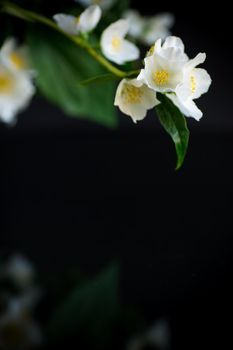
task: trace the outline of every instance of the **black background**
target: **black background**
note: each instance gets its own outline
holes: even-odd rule
[[[60,110],[37,97],[29,109],[19,117],[18,124],[13,129],[0,124],[0,190],[1,216],[0,227],[1,251],[20,251],[33,260],[40,271],[63,271],[78,264],[82,270],[95,273],[113,259],[119,259],[121,266],[121,280],[122,300],[141,306],[150,321],[165,315],[171,321],[173,336],[173,349],[209,349],[216,345],[221,349],[232,347],[232,245],[233,133],[232,94],[232,65],[231,12],[229,2],[207,4],[203,1],[154,3],[147,1],[133,2],[145,15],[163,11],[175,12],[176,22],[173,32],[184,40],[188,54],[192,56],[203,51],[207,53],[207,61],[205,65],[214,80],[210,92],[197,102],[205,114],[199,123],[190,119],[191,140],[187,159],[180,172],[174,172],[175,156],[172,143],[152,115],[136,126],[125,116],[120,116],[120,127],[116,132],[85,122],[66,118]]]

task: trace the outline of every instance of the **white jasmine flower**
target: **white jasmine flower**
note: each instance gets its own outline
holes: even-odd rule
[[[32,285],[34,279],[35,273],[34,269],[32,265],[27,259],[20,255],[15,255],[10,258],[10,259],[3,267],[0,273],[1,276],[6,277],[13,281],[16,285],[22,288],[28,287]]]
[[[123,64],[129,61],[132,61],[138,59],[140,55],[139,49],[132,43],[125,39],[125,37],[128,32],[129,28],[129,24],[128,20],[121,19],[116,22],[112,24],[102,33],[101,40],[101,48],[103,53],[109,60],[114,62],[118,64]]]
[[[130,24],[129,33],[132,37],[138,40],[142,43],[146,45],[152,45],[158,38],[164,39],[170,35],[170,31],[169,29],[173,26],[174,22],[174,16],[169,13],[165,13],[159,14],[155,16],[149,17],[145,17],[141,16],[139,12],[135,10],[131,9],[124,13],[123,17],[129,20]]]
[[[76,2],[78,2],[85,7],[87,7],[91,5],[99,5],[103,10],[107,10],[112,7],[112,5],[117,1],[115,0],[76,0]]]
[[[169,348],[170,347],[171,333],[169,325],[167,321],[165,320],[159,320],[147,331],[137,336],[136,336],[129,341],[127,348],[127,350],[142,350],[147,348],[147,347],[151,349],[165,350]]]
[[[168,37],[165,41],[163,45],[161,45],[161,39],[158,39],[150,53],[150,55],[145,58],[145,68],[141,70],[141,71],[137,79],[142,81],[155,91],[164,93],[165,92],[170,92],[175,91],[178,85],[182,83],[183,79],[183,74],[184,66],[188,59],[188,58],[184,51],[184,47],[183,43],[180,38],[174,37]]]
[[[0,120],[1,120],[7,123],[14,123],[16,114],[26,108],[35,92],[34,86],[27,72],[22,71],[18,71],[5,62],[5,61],[0,55]]]
[[[27,47],[23,46],[17,46],[16,41],[14,38],[8,38],[3,45],[0,51],[0,54],[5,63],[10,65],[13,69],[20,71],[21,70],[28,71],[28,73],[34,74],[31,69],[29,62],[28,52],[27,51]]]
[[[211,84],[211,79],[209,75],[206,70],[195,67],[204,62],[206,58],[206,54],[200,52],[195,58],[191,60],[185,65],[184,72],[184,76],[183,83],[178,86],[176,90],[176,94],[169,94],[167,95],[180,110],[184,115],[188,117],[192,117],[199,121],[203,114],[198,108],[193,100],[199,98],[200,96],[208,91]]]
[[[156,97],[156,93],[141,82],[136,79],[123,79],[120,83],[117,89],[114,105],[119,107],[119,108],[124,114],[128,115],[132,118],[135,123],[138,121],[143,120],[146,116],[147,110],[151,109],[160,103]]]
[[[78,17],[76,17],[71,15],[61,14],[57,14],[53,17],[55,21],[59,27],[61,29],[65,32],[71,35],[77,35],[80,33],[86,33],[92,31],[96,27],[100,20],[102,12],[101,11],[100,7],[96,5],[93,5],[89,7]]]
[[[136,39],[139,39],[141,36],[144,30],[145,24],[145,20],[140,14],[137,10],[130,9],[126,11],[125,11],[123,15],[123,18],[128,20],[129,22],[129,32],[128,32],[130,36]]]
[[[0,344],[1,348],[6,349],[26,349],[40,344],[42,340],[42,335],[40,330],[38,326],[33,319],[31,315],[31,310],[25,302],[25,299],[23,299],[19,298],[12,298],[9,302],[5,311],[1,313],[0,320]]]
[[[173,15],[169,13],[162,13],[147,19],[146,24],[144,30],[141,34],[140,38],[143,43],[147,45],[152,45],[156,40],[160,38],[163,40],[170,35],[170,30],[173,25],[175,20]]]

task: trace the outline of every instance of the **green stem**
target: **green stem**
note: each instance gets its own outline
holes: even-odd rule
[[[125,78],[133,76],[139,73],[136,71],[132,71],[126,72],[119,69],[113,65],[94,49],[87,41],[80,37],[70,35],[61,30],[53,21],[41,15],[31,11],[26,10],[14,4],[8,2],[4,2],[0,9],[3,12],[8,14],[22,19],[27,21],[36,22],[43,24],[53,29],[66,36],[70,40],[83,49],[87,51],[89,55],[90,55],[111,73],[120,78]]]

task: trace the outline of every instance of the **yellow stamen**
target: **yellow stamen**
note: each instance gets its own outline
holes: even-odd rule
[[[152,45],[146,55],[148,57],[153,55],[154,54],[156,45],[154,43],[153,47]]]
[[[112,38],[111,44],[113,48],[115,51],[119,51],[121,47],[121,42],[122,44],[121,38],[117,37],[113,37],[115,38]]]
[[[136,103],[140,103],[143,93],[141,89],[129,84],[125,84],[123,89],[122,92],[122,96],[124,100],[125,103],[133,104]]]
[[[1,94],[7,93],[11,90],[12,84],[12,82],[10,78],[7,74],[3,73],[0,72],[0,94],[3,93]]]
[[[22,56],[16,53],[17,52],[12,52],[10,56],[10,59],[13,64],[14,64],[17,69],[21,69],[25,68],[25,62]]]
[[[191,84],[191,88],[192,94],[194,94],[196,90],[196,80],[194,76],[192,75],[190,78]]]
[[[153,79],[156,84],[156,85],[161,86],[166,85],[168,83],[169,79],[169,73],[165,70],[159,70],[161,71],[156,71],[153,76]]]
[[[75,23],[77,26],[80,22],[80,16],[79,16],[75,18]]]

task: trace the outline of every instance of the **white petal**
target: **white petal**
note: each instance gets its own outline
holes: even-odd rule
[[[195,103],[191,98],[187,99],[185,102],[180,100],[175,94],[167,94],[167,97],[172,100],[172,101],[178,108],[186,117],[192,117],[198,121],[202,118],[203,114],[200,109],[199,110]]]
[[[182,52],[179,48],[171,47],[165,48],[167,49],[161,48],[163,49],[159,51],[159,55],[167,59],[168,61],[173,62],[180,62],[184,67],[184,63],[186,63],[188,59],[187,55]]]
[[[105,30],[102,35],[102,41],[107,41],[112,40],[113,37],[117,37],[124,38],[128,32],[129,28],[129,21],[125,19],[121,19],[116,22],[115,22],[105,29]]]
[[[165,14],[160,14],[152,17],[146,18],[145,17],[144,32],[143,30],[140,38],[142,42],[148,45],[152,45],[157,39],[164,39],[170,35],[170,30],[169,30],[174,23],[174,17],[173,15],[168,13],[163,13]]]
[[[13,38],[11,37],[7,39],[3,44],[1,48],[0,52],[3,56],[7,56],[11,54],[16,48],[17,47],[16,40]]]
[[[5,75],[10,82],[10,86],[9,90],[3,91],[0,94],[0,119],[8,123],[14,122],[16,114],[27,107],[31,99],[35,92],[35,89],[30,77],[27,72],[21,71],[17,71],[9,68],[9,66],[5,65],[3,61],[0,60],[0,73]]]
[[[81,14],[79,21],[80,31],[83,32],[83,33],[92,31],[97,25],[99,23],[102,13],[102,12],[99,6],[95,5],[93,5],[89,7]]]
[[[152,16],[152,20],[156,22],[161,26],[165,27],[170,28],[174,25],[175,19],[174,15],[170,13],[160,13],[153,17]]]
[[[137,46],[127,40],[123,40],[121,54],[121,58],[123,59],[123,63],[136,60],[138,59],[140,55],[140,51]]]
[[[138,11],[130,9],[126,11],[125,11],[123,15],[123,18],[128,20],[130,25],[129,28],[129,35],[135,38],[139,38],[143,31],[143,28],[145,24],[145,22],[143,18]]]
[[[199,98],[200,96],[208,91],[212,81],[210,77],[210,76],[205,69],[195,68],[192,72],[196,81],[196,90],[194,93],[192,98],[195,99]]]
[[[76,17],[71,15],[61,14],[57,14],[53,16],[53,18],[57,24],[59,28],[68,34],[73,35],[77,35],[79,31],[78,27],[78,22]]]
[[[154,91],[146,86],[145,84],[142,88],[142,89],[144,92],[143,96],[142,97],[142,103],[148,110],[151,109],[160,104],[160,101],[157,99],[155,91]]]
[[[174,47],[172,48],[177,48],[181,50],[183,53],[185,48],[183,42],[179,37],[174,36],[170,36],[168,37],[167,37],[163,45],[163,47],[164,49]]]
[[[141,70],[137,78],[137,80],[141,81],[142,83],[147,84],[145,74],[145,69],[141,69]]]
[[[192,98],[192,92],[191,88],[190,75],[188,79],[183,83],[177,86],[176,91],[176,93],[180,100],[185,101],[189,98]]]
[[[188,70],[190,70],[201,64],[205,62],[206,58],[206,54],[204,53],[200,53],[193,59],[192,59],[187,63],[186,68]]]

